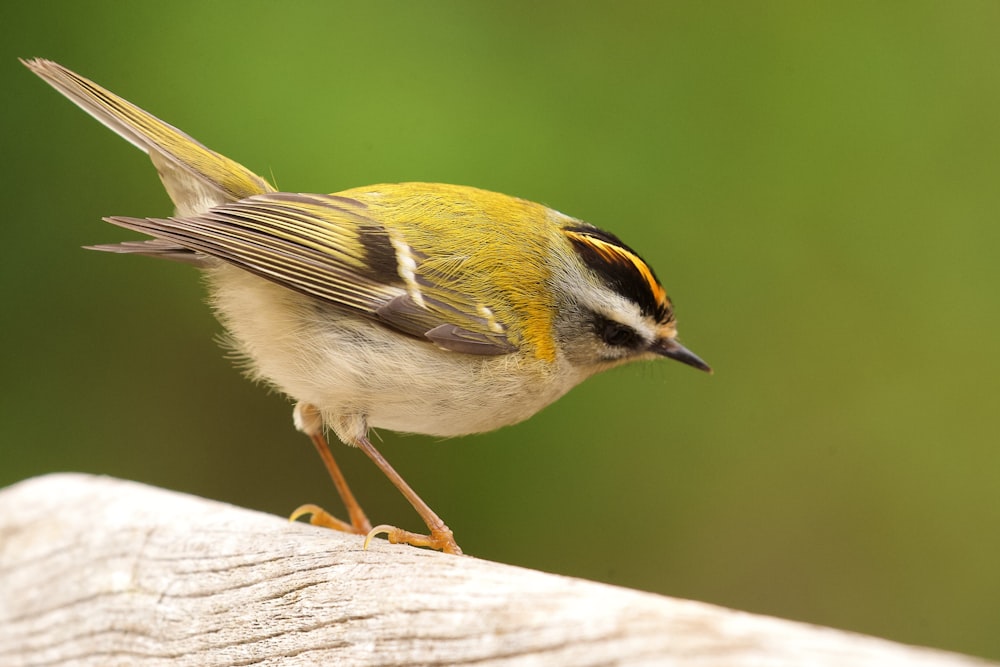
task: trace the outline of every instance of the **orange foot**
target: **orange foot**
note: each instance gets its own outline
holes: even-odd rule
[[[462,551],[454,539],[452,531],[442,523],[440,527],[432,528],[429,535],[418,534],[387,525],[378,525],[367,533],[363,547],[367,549],[372,539],[381,534],[385,534],[390,544],[406,544],[418,547],[426,547],[450,554],[461,555]],[[338,520],[333,519],[341,524],[348,525]]]
[[[329,528],[349,533],[364,535],[371,532],[371,523],[362,516],[363,521],[359,521],[357,526],[334,517],[316,504],[304,504],[296,509],[289,517],[289,521],[295,521],[303,516],[310,515],[310,524],[317,526]]]

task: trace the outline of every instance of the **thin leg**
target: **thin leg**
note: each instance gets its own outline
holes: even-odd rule
[[[424,521],[430,531],[430,535],[421,535],[386,525],[380,525],[369,531],[365,543],[366,548],[373,537],[379,534],[386,534],[390,543],[403,543],[415,546],[428,547],[452,554],[462,554],[461,550],[455,541],[452,532],[440,518],[415,492],[375,448],[366,436],[361,436],[356,443],[404,496]]]
[[[296,406],[294,415],[297,428],[309,436],[321,458],[347,510],[350,520],[350,524],[334,517],[318,506],[313,504],[302,505],[293,512],[289,519],[293,521],[307,514],[311,515],[309,523],[347,532],[365,535],[372,531],[371,524],[349,487],[331,452],[322,430],[322,422],[314,408],[301,403]]]

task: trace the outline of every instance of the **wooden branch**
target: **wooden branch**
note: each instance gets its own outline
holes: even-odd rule
[[[808,625],[507,566],[468,557],[450,556],[377,540],[368,551],[361,550],[362,539],[215,502],[119,480],[74,474],[57,474],[28,480],[0,491],[0,664],[7,665],[170,665],[433,664],[673,665],[950,666],[986,665],[971,658]]]

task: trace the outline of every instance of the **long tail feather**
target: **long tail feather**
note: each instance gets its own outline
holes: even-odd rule
[[[209,149],[186,134],[93,82],[52,61],[42,59],[20,60],[28,68],[100,122],[149,155],[180,214],[189,216],[212,206],[245,198],[252,195],[275,191],[268,182],[239,164]]]

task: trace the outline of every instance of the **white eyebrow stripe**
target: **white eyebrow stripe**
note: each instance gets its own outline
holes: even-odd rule
[[[618,294],[609,292],[599,293],[599,299],[589,306],[593,311],[610,320],[630,327],[646,340],[652,343],[658,336],[658,324],[642,313],[638,305]]]

